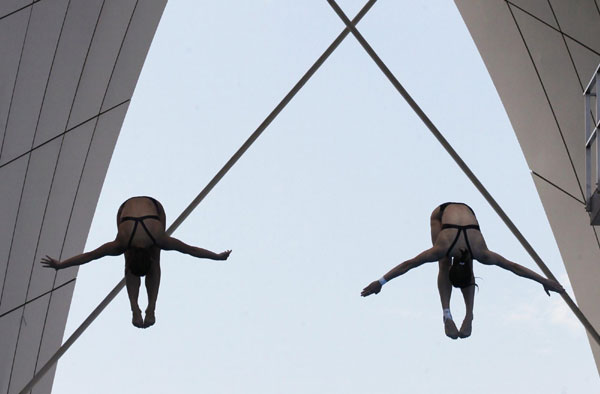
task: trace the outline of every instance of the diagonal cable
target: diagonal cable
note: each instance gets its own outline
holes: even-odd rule
[[[346,25],[352,32],[355,37],[385,75],[444,148],[500,217],[543,272],[549,278],[556,281],[555,277],[537,253],[504,211],[441,133],[418,105],[376,53],[340,8],[334,0],[327,0],[329,4]],[[589,333],[594,339],[599,346],[600,344],[600,336],[596,330],[575,303],[566,292],[560,293],[564,300]]]
[[[241,157],[285,107],[345,38],[350,32],[350,28],[346,27],[302,77],[246,141],[188,206],[170,226],[165,233],[172,234],[209,193]],[[33,387],[92,323],[97,317],[125,286],[125,279],[123,278],[92,312],[55,353],[34,376],[20,392],[22,394],[28,393]],[[369,0],[350,23],[352,27],[360,21],[375,3],[377,0]]]

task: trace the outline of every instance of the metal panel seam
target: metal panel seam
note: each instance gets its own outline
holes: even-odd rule
[[[11,309],[1,314],[0,313],[0,318],[1,318],[11,313],[16,310],[25,306],[30,303],[35,301],[40,298],[61,288],[76,280],[78,278],[74,278],[62,284],[31,299],[22,304]]]
[[[27,39],[29,31],[29,27],[32,15],[33,3],[29,6],[29,15],[26,30],[24,37],[16,73],[14,82],[7,114],[5,129],[0,147],[0,157],[2,156],[2,152],[7,131],[9,122],[12,105],[19,75],[20,68],[25,46]]]
[[[31,20],[32,8],[30,8],[29,11],[30,12],[22,47],[14,83],[11,98],[7,115],[7,119],[5,129],[5,131],[2,142],[0,145],[0,155],[1,157],[2,150],[7,129],[8,125],[8,120],[10,116],[10,110],[11,108],[17,81],[21,62],[23,55],[26,40],[29,29],[29,24]],[[6,281],[6,277],[8,273],[8,268],[10,259],[10,255],[12,248],[17,222],[19,220],[15,220],[15,224],[13,230],[13,235],[9,249],[8,258],[5,275],[0,293],[0,304],[1,306]],[[17,208],[17,219],[21,204],[23,191],[24,189],[26,176],[25,176],[19,200],[19,204]],[[29,165],[30,155],[25,173],[27,173]]]
[[[40,148],[49,143],[59,138],[85,124],[118,107],[129,102],[131,99],[127,99],[89,118],[77,124],[61,133],[38,145],[34,147],[30,150],[1,165],[0,164],[0,168],[4,167],[25,156]]]
[[[510,4],[506,1],[508,9],[512,16],[520,36],[521,36],[524,45],[528,54],[533,67],[538,78],[538,80],[546,98],[546,100],[550,109],[565,149],[568,157],[571,164],[572,169],[582,196],[583,198],[584,194],[572,158],[567,146],[566,141],[559,123],[554,109],[551,102],[546,89],[543,82],[528,45],[524,37],[520,27],[516,19]]]
[[[34,260],[31,264],[31,268],[25,298],[26,302],[30,290],[31,280],[35,266],[35,258],[37,254],[40,239],[54,182],[66,133],[62,133],[61,142],[56,160],[49,191],[43,213],[34,254]],[[86,54],[83,65],[80,72],[78,83],[76,88],[77,89],[81,80],[87,59],[100,18],[105,1],[103,1],[89,45]],[[11,386],[12,378],[17,351],[21,337],[21,333],[23,318],[20,319],[15,349],[8,386],[9,392]],[[66,19],[71,1],[69,0],[61,28],[61,33],[57,42],[52,64],[53,65]],[[48,311],[46,314],[39,345],[37,355],[39,357],[41,343],[43,336]],[[43,107],[43,100],[42,102],[35,132],[36,134]],[[76,95],[75,93],[71,106],[69,118],[75,101]],[[56,285],[56,273],[51,287],[54,288]],[[49,307],[52,297],[52,292],[49,298],[47,312]],[[47,88],[51,73],[50,71],[47,82],[45,87]],[[32,143],[32,149],[35,139],[35,133]],[[23,308],[22,317],[26,309]],[[7,265],[7,270],[10,263],[10,259]],[[65,130],[68,124],[68,120],[65,126]],[[25,180],[28,178],[26,174]],[[37,365],[37,357],[36,359],[36,367]],[[35,375],[35,367],[33,372]],[[44,98],[46,93],[45,89]]]
[[[550,1],[548,0],[548,3],[553,15],[558,27],[561,32],[561,36],[566,48],[568,54],[574,69],[577,76],[577,79],[580,85],[581,90],[583,91],[583,84],[581,83],[581,79],[578,72],[573,58],[570,50],[567,44],[566,40],[565,35],[562,31],[559,20],[558,19]]]
[[[34,0],[29,4],[18,9],[10,12],[0,17],[0,21],[17,13],[29,7],[31,7],[36,3],[40,2],[42,0]]]
[[[544,177],[535,171],[531,170],[532,174],[536,176],[547,183],[575,200],[584,206],[585,206],[585,202],[579,199],[571,194],[548,179]]]
[[[67,237],[68,229],[70,225],[81,182],[94,139],[100,117],[98,116],[96,120],[86,155],[83,163],[82,168],[71,210],[67,224],[67,230],[64,236],[60,254],[62,259],[62,254],[64,249]],[[100,108],[101,109],[107,96],[108,88],[112,79],[122,49],[138,5],[139,0],[137,0],[132,12],[130,19],[118,52],[104,94]],[[45,317],[37,355],[34,370],[34,374],[38,367],[41,345],[43,342],[46,326],[48,316],[52,299],[53,293],[51,293],[49,299],[48,305]],[[100,12],[96,27],[98,26],[102,13],[105,2],[104,1]],[[77,94],[75,94],[71,108],[72,110]],[[82,73],[80,76],[80,81],[85,67],[85,61],[82,69]],[[54,286],[56,282],[57,274],[55,274],[53,286]],[[90,49],[93,41],[93,35],[90,44]],[[69,118],[67,121],[67,126],[71,115],[70,111]],[[95,27],[94,33],[95,35],[96,28]]]
[[[598,55],[600,55],[598,52],[576,39],[570,35],[562,31],[557,29],[553,26],[549,24],[530,12],[517,5],[513,3],[509,0],[504,0],[508,5],[518,9],[523,12],[552,29],[571,39],[584,47]],[[512,15],[512,10],[511,13]]]

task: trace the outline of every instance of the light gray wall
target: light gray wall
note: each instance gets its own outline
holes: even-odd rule
[[[506,110],[526,158],[557,242],[579,306],[597,330],[600,329],[600,247],[598,229],[590,226],[584,203],[584,103],[582,93],[600,62],[600,4],[592,0],[484,0],[454,0],[485,63]],[[597,366],[600,367],[600,347],[590,340]]]
[[[107,169],[142,66],[167,0],[144,1],[130,0],[53,0],[27,1],[5,0],[0,3],[0,199],[0,371],[0,393],[17,393],[61,344],[77,273],[77,268],[57,272],[42,268],[38,261],[45,255],[64,259],[83,250]],[[34,393],[50,393],[54,374],[53,370],[33,389]]]

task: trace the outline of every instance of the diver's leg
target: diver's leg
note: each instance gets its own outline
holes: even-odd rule
[[[451,283],[449,279],[449,273],[451,265],[451,261],[449,257],[445,257],[439,261],[439,268],[437,281],[439,294],[442,307],[443,311],[450,309],[450,301],[451,297],[452,287]]]
[[[140,308],[139,307],[138,300],[140,283],[141,283],[140,277],[133,275],[127,268],[126,270],[125,277],[126,281],[126,285],[131,307],[132,313],[132,324],[135,326],[140,328],[143,327],[143,320]]]
[[[445,257],[439,261],[439,269],[437,282],[438,284],[438,290],[440,295],[440,299],[443,311],[443,318],[446,335],[453,339],[457,339],[459,335],[459,332],[452,318],[450,311],[450,303],[452,288],[449,278],[449,272],[451,265],[451,261],[449,257]]]
[[[161,273],[159,259],[158,255],[157,258],[153,258],[150,269],[145,279],[145,284],[147,292],[148,298],[148,305],[145,312],[144,327],[149,327],[155,324],[156,319],[155,316],[155,311],[159,288],[160,282]],[[160,253],[160,250],[157,251]]]
[[[451,260],[447,257],[443,257],[439,262],[439,269],[437,281],[439,294],[443,312],[443,319],[445,328],[445,332],[447,336],[453,339],[458,338],[458,330],[451,316],[450,309],[450,303],[452,288],[449,278],[449,272],[451,265]],[[432,213],[430,221],[432,242],[434,245],[442,227],[441,220],[440,210],[438,206]]]
[[[461,326],[459,334],[459,337],[464,338],[471,336],[472,328],[473,313],[475,290],[476,285],[472,285],[461,289],[465,303],[466,312],[465,317]]]

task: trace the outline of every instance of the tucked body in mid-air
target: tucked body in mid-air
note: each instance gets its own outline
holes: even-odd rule
[[[433,246],[415,257],[396,266],[380,279],[371,283],[362,291],[361,296],[366,296],[379,293],[385,283],[427,262],[439,261],[438,286],[443,312],[443,318],[446,335],[454,340],[459,337],[465,338],[471,335],[472,327],[475,286],[475,278],[473,272],[473,259],[487,265],[496,265],[523,277],[536,281],[543,285],[545,291],[564,292],[562,286],[555,281],[543,277],[527,268],[506,259],[502,256],[488,249],[473,210],[464,203],[444,203],[436,208],[431,214],[431,235]],[[461,289],[465,301],[466,313],[460,331],[456,326],[450,312],[450,299],[453,286]]]
[[[109,255],[114,256],[124,254],[125,260],[125,279],[133,316],[132,323],[135,327],[145,328],[154,324],[156,320],[155,310],[161,276],[160,263],[160,250],[174,250],[200,258],[204,258],[216,260],[226,260],[231,252],[230,250],[218,254],[204,249],[188,245],[177,239],[166,234],[166,215],[162,206],[154,197],[131,197],[121,205],[117,214],[117,225],[118,231],[115,240],[108,242],[94,250],[70,258],[61,262],[48,256],[42,259],[42,264],[47,267],[60,269],[83,264]],[[148,296],[148,305],[143,319],[138,302],[139,290],[142,276],[145,276],[145,284]]]

